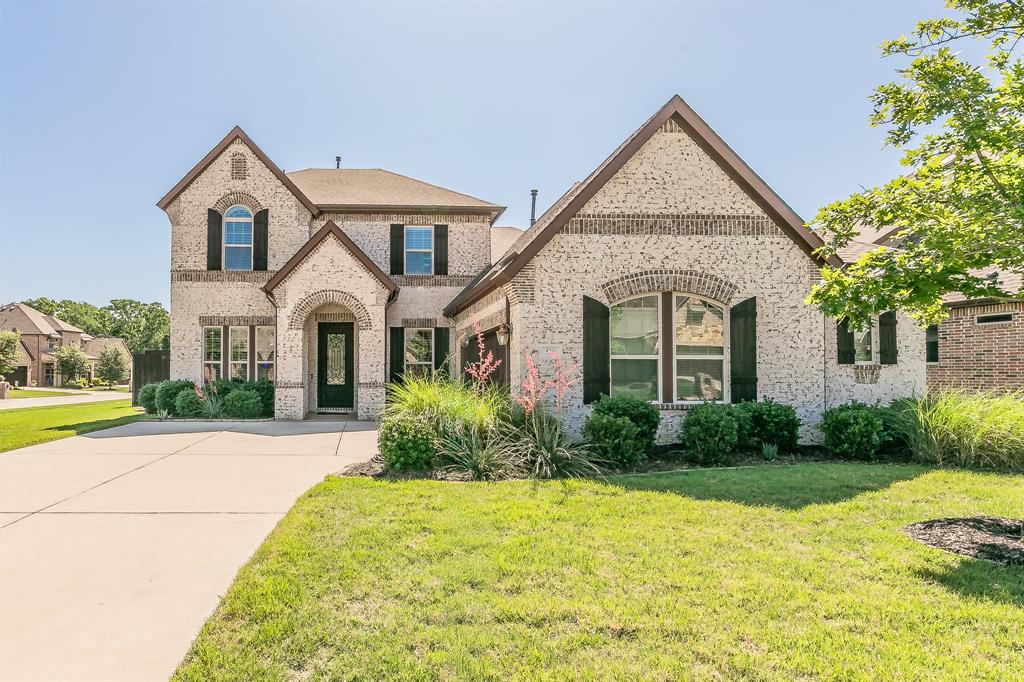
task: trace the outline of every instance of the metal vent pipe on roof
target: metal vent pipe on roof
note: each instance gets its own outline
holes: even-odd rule
[[[336,156],[336,169],[340,169],[341,157],[342,156]]]
[[[530,226],[532,227],[536,221],[535,216],[538,191],[537,189],[533,189],[530,191],[531,197],[531,203]]]

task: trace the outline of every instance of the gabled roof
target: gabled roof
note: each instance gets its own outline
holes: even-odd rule
[[[235,126],[221,141],[166,194],[157,202],[157,206],[164,210],[214,161],[237,139],[241,140],[257,157],[296,197],[314,216],[319,215],[319,210],[292,181],[251,139],[239,126]]]
[[[83,330],[60,319],[50,315],[44,315],[44,319],[53,327],[60,332],[85,333]]]
[[[464,289],[445,309],[445,315],[451,316],[497,287],[509,282],[573,216],[577,214],[587,203],[666,122],[673,119],[759,207],[799,246],[818,262],[839,266],[843,263],[839,258],[824,258],[814,252],[824,244],[821,238],[805,226],[803,221],[684,101],[676,94],[642,126],[628,138],[596,169],[581,183],[575,185],[517,240],[501,263],[496,264],[475,284]]]
[[[382,169],[306,169],[287,173],[288,177],[320,208],[342,207],[347,209],[372,208],[454,209],[466,212],[490,213],[494,219],[503,211],[504,207],[455,191]]]
[[[265,292],[270,293],[325,239],[332,235],[338,239],[345,247],[387,290],[391,295],[397,288],[397,284],[370,259],[333,221],[329,221],[313,235],[262,288]]]
[[[0,313],[6,313],[5,317],[14,317],[13,324],[21,334],[59,336],[59,332],[49,320],[57,318],[52,318],[29,306],[22,303],[12,303],[0,308]],[[8,319],[9,323],[13,321]]]

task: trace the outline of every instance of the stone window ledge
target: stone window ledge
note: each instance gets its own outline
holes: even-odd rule
[[[858,364],[853,366],[853,370],[855,383],[862,384],[874,384],[878,382],[880,376],[881,364]]]

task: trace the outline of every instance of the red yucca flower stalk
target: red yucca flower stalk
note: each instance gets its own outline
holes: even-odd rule
[[[517,402],[522,406],[527,415],[531,414],[545,398],[548,392],[552,392],[555,398],[554,403],[557,410],[561,411],[565,396],[570,388],[577,382],[575,374],[581,363],[576,362],[566,370],[560,356],[554,350],[547,353],[554,363],[555,369],[553,378],[543,380],[531,353],[524,353],[527,366],[527,375],[521,385],[521,392],[516,398]]]
[[[478,392],[482,391],[484,385],[498,368],[502,361],[494,358],[493,353],[489,351],[485,353],[482,328],[479,322],[474,319],[474,328],[477,345],[479,350],[477,362],[468,364],[466,368],[466,372],[473,380]]]
[[[194,391],[200,401],[206,400],[206,396],[200,386],[197,382],[193,382],[194,386]]]

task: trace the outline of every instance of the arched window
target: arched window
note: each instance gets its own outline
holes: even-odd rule
[[[647,401],[659,401],[658,379],[659,375],[659,294],[651,294],[627,300],[611,307],[610,316],[610,380],[611,395],[628,395]]]
[[[674,298],[675,318],[674,322],[675,346],[675,401],[704,400],[722,400],[724,396],[724,361],[725,339],[724,309],[695,296],[676,294]]]
[[[253,215],[246,207],[236,205],[228,209],[224,214],[223,263],[223,270],[251,271],[253,267]]]
[[[726,398],[725,366],[726,354],[726,312],[724,308],[699,296],[668,292],[656,292],[628,299],[610,307],[610,391],[613,396],[627,395],[654,402],[722,401]]]

